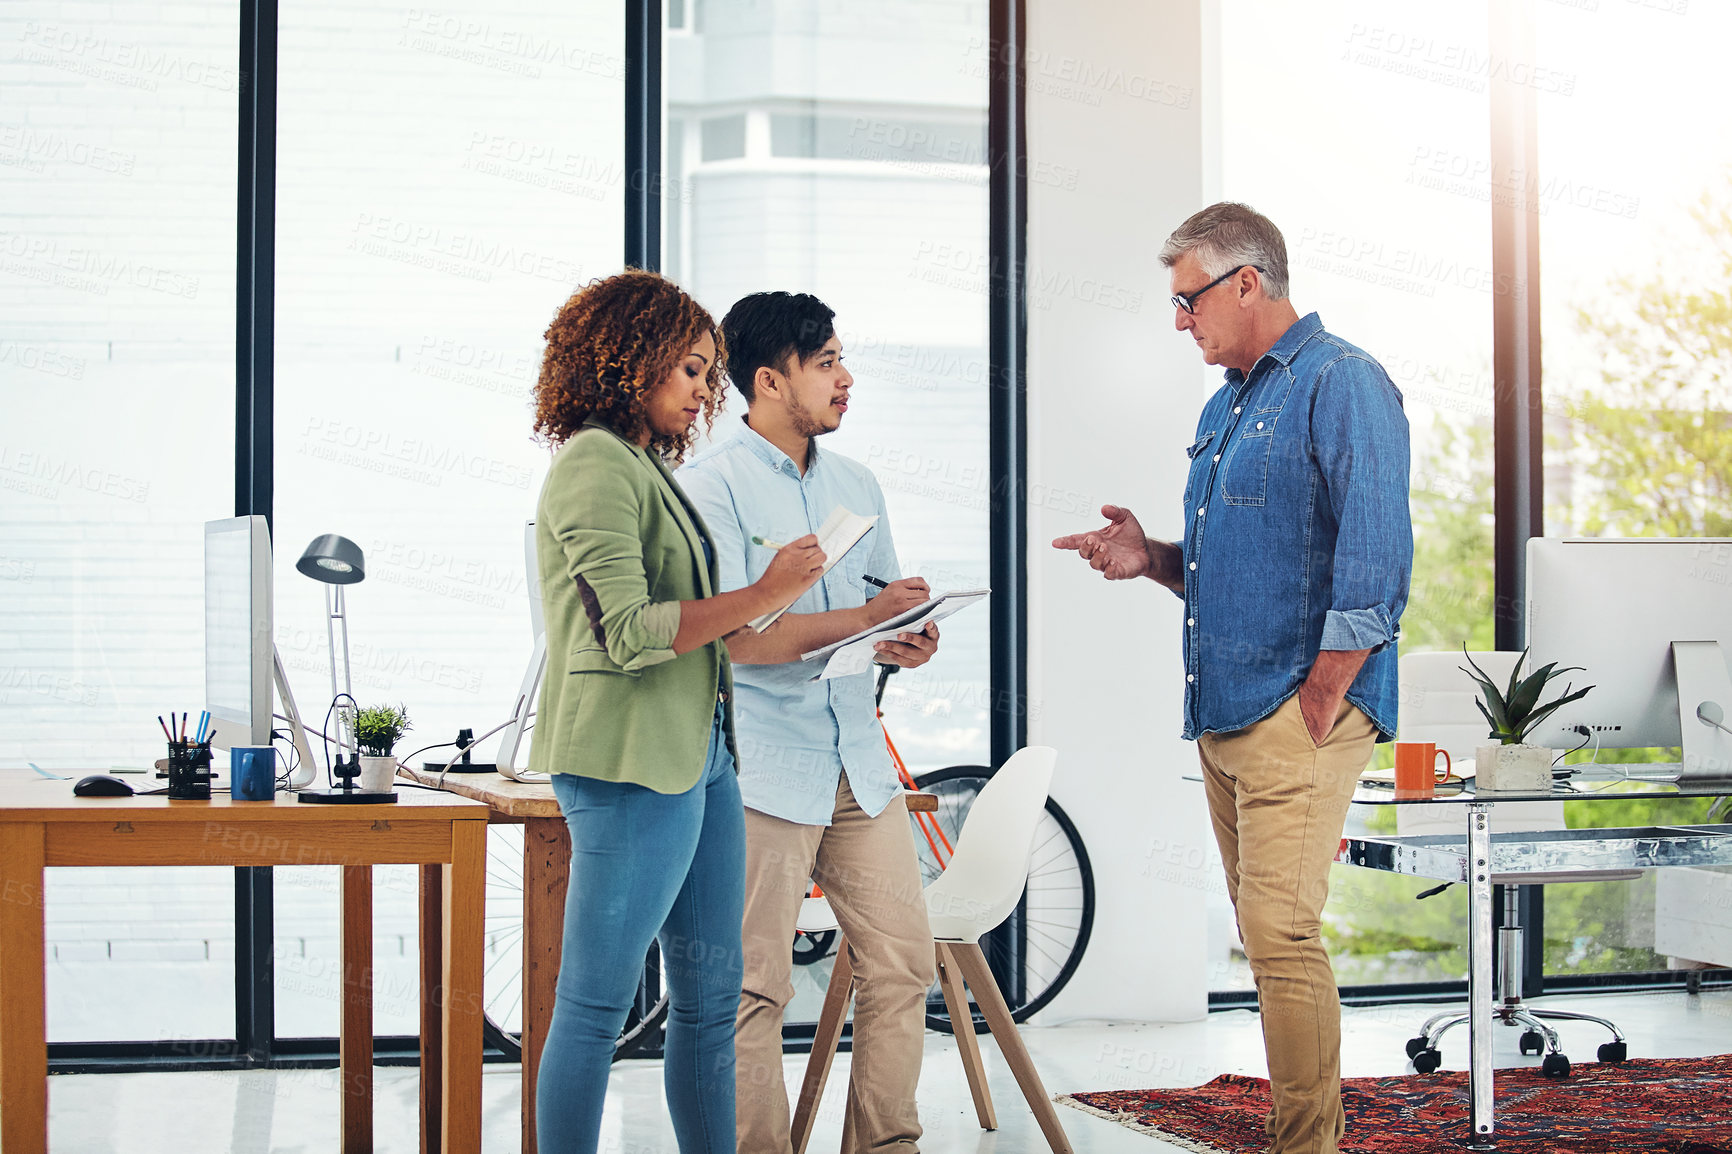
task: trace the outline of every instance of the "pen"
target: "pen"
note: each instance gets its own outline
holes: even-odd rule
[[[862,580],[871,585],[882,589],[888,587],[888,583],[868,574],[862,575]]]
[[[186,739],[186,735],[187,713],[183,711],[181,715],[180,738],[183,743]]]
[[[160,714],[156,717],[162,729],[170,742],[174,742],[174,736]]]
[[[785,547],[783,543],[761,537],[754,535],[751,539],[754,544],[761,546],[778,550]]]

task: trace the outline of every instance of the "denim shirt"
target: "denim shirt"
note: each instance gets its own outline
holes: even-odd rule
[[[716,550],[720,592],[742,588],[762,576],[776,550],[751,543],[752,535],[785,543],[817,530],[839,504],[862,516],[878,515],[876,525],[814,586],[793,603],[789,613],[803,614],[862,607],[878,591],[861,580],[867,574],[892,582],[900,575],[883,496],[874,476],[864,465],[812,443],[806,472],[742,421],[738,435],[709,448],[679,470],[676,477],[708,527]],[[830,825],[840,776],[845,773],[857,803],[871,817],[880,814],[901,789],[876,713],[874,672],[813,683],[813,667],[799,662],[767,665],[734,663],[735,715],[740,790],[746,807],[784,820],[809,825]]]
[[[1381,366],[1368,354],[1325,331],[1314,312],[1295,322],[1246,375],[1229,368],[1224,385],[1206,403],[1198,423],[1185,492],[1185,738],[1241,729],[1273,713],[1302,684],[1320,650],[1372,650],[1345,696],[1377,726],[1380,741],[1394,739],[1398,709],[1396,636],[1408,593],[1413,548],[1408,498],[1409,436],[1401,395]]]

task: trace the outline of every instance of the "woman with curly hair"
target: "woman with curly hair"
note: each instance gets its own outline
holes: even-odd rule
[[[730,665],[723,638],[755,617],[790,603],[817,580],[825,558],[810,535],[781,548],[766,574],[752,586],[720,594],[707,529],[667,469],[692,445],[697,417],[712,421],[722,392],[720,326],[675,284],[651,272],[631,271],[585,285],[560,308],[551,325],[535,395],[535,429],[556,451],[538,503],[536,536],[549,665],[538,712],[530,768],[549,773],[574,847],[557,994],[537,1082],[537,1136],[544,1154],[595,1151],[614,1043],[625,1021],[650,943],[658,940],[670,1001],[663,1074],[681,1154],[731,1152],[735,1146],[733,1033],[743,970],[744,823],[735,774]]]

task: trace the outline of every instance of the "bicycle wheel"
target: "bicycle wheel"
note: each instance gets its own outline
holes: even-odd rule
[[[521,825],[489,824],[487,834],[486,896],[484,914],[485,936],[484,1009],[483,1032],[485,1044],[501,1052],[508,1061],[521,1061],[522,962],[523,958],[523,829]],[[638,992],[614,1051],[614,1061],[637,1053],[658,1038],[668,1010],[668,998],[660,980],[659,949],[652,943]]]
[[[1020,930],[1025,939],[1023,997],[1015,998],[1003,990],[1014,1020],[1020,1023],[1049,1004],[1071,979],[1086,949],[1092,930],[1095,897],[1093,876],[1087,852],[1072,820],[1050,797],[1036,830]],[[919,775],[915,780],[920,790],[938,796],[939,809],[931,815],[954,847],[973,801],[994,771],[982,766],[954,766]],[[915,815],[910,814],[924,885],[929,885],[942,870]],[[926,1018],[929,1027],[949,1034],[953,1026],[937,983],[928,994]],[[977,1032],[985,1023],[977,1009],[974,1016]]]

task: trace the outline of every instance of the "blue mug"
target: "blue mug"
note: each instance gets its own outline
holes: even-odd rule
[[[231,749],[231,796],[237,800],[266,801],[273,799],[276,787],[276,752],[272,746],[250,747],[237,746]]]

